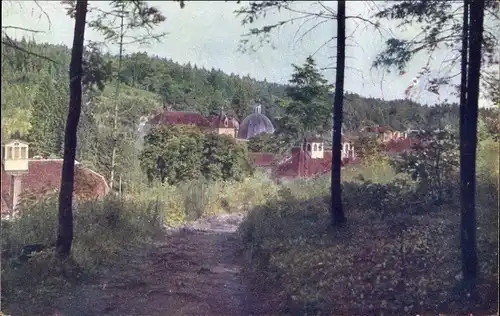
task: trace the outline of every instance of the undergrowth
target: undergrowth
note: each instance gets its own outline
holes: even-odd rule
[[[390,171],[390,178],[385,173],[390,169],[387,160],[372,160],[345,170],[342,187],[343,201],[348,223],[343,227],[333,229],[330,225],[329,195],[330,177],[292,182],[282,187],[277,198],[251,211],[240,228],[240,233],[245,245],[249,268],[258,276],[257,282],[280,289],[283,313],[293,315],[399,315],[475,314],[495,313],[498,303],[498,210],[498,143],[481,143],[478,155],[477,212],[478,233],[477,238],[480,273],[481,278],[474,292],[465,291],[461,283],[459,187],[457,174],[443,181],[441,189],[447,194],[438,204],[427,191],[421,190],[421,184],[405,175]]]
[[[260,204],[276,195],[276,187],[263,176],[257,175],[239,182],[222,182],[192,181],[175,186],[165,185],[148,186],[144,185],[136,185],[136,191],[120,196],[109,196],[102,201],[78,202],[74,211],[74,239],[71,259],[61,263],[55,258],[53,245],[56,238],[58,220],[57,193],[50,194],[41,199],[24,198],[20,206],[20,216],[14,220],[2,222],[2,303],[9,305],[32,300],[49,304],[61,291],[84,278],[91,278],[104,267],[118,259],[121,255],[139,245],[146,245],[166,227],[177,227],[189,220],[195,220],[202,216],[213,215],[224,212],[241,212]],[[42,244],[50,247],[36,254],[26,262],[20,262],[19,256],[23,246],[32,244]]]

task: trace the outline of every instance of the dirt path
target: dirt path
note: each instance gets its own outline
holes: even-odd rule
[[[149,249],[144,249],[138,252],[129,254],[116,264],[95,283],[82,285],[56,302],[57,307],[54,315],[74,316],[101,315],[151,315],[164,315],[168,316],[185,315],[249,316],[254,315],[278,315],[271,308],[269,300],[264,298],[262,291],[250,290],[241,266],[237,251],[239,244],[234,232],[243,218],[237,215],[227,215],[201,220],[177,232],[169,234],[156,243]]]

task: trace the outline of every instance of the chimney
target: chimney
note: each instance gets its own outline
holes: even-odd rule
[[[21,191],[22,188],[21,175],[11,175],[10,178],[10,195],[12,199],[12,212],[15,212],[17,206],[19,202],[19,198]]]

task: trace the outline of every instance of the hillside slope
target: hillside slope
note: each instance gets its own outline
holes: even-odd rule
[[[274,122],[284,113],[279,101],[286,98],[285,85],[256,80],[249,77],[225,73],[219,70],[199,68],[191,64],[181,65],[169,59],[142,53],[135,53],[124,57],[121,75],[120,97],[115,101],[115,82],[107,82],[105,91],[93,91],[86,93],[79,131],[78,159],[105,175],[109,174],[109,162],[114,109],[117,101],[119,110],[120,134],[118,141],[118,168],[129,174],[139,166],[134,156],[138,120],[140,116],[168,105],[174,109],[199,111],[206,115],[223,109],[241,119],[252,112],[252,106],[256,100],[263,104],[264,113]],[[31,155],[61,155],[68,98],[68,69],[70,50],[66,46],[37,43],[23,40],[17,44],[26,50],[45,57],[41,58],[2,45],[2,93],[1,100],[3,137],[14,136],[21,137],[31,142]],[[455,104],[429,108],[407,100],[386,101],[347,93],[345,97],[344,131],[358,130],[361,126],[374,124],[387,125],[399,130],[410,128],[424,128],[438,123],[458,125],[458,108]],[[116,74],[117,56],[105,55],[104,59],[110,61]]]

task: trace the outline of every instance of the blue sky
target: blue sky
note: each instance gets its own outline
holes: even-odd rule
[[[169,32],[162,42],[152,44],[148,47],[128,46],[126,52],[142,51],[169,58],[180,63],[190,63],[209,68],[218,68],[227,73],[247,74],[258,79],[266,79],[273,82],[286,83],[293,70],[291,64],[302,64],[307,56],[316,52],[321,45],[336,33],[335,21],[323,24],[303,38],[299,39],[301,33],[296,34],[299,24],[290,25],[273,34],[272,38],[275,49],[265,46],[253,53],[242,53],[237,51],[238,45],[241,35],[248,31],[248,26],[243,26],[232,11],[242,6],[235,3],[200,1],[188,1],[184,9],[180,9],[178,4],[170,1],[155,1],[154,4],[168,19],[157,28],[157,32]],[[379,33],[368,27],[356,27],[355,21],[347,21],[347,33],[350,34],[356,29],[347,51],[346,90],[365,96],[389,99],[400,99],[404,97],[404,91],[416,74],[427,61],[426,56],[420,56],[412,62],[406,75],[392,74],[384,75],[383,80],[380,71],[371,70],[371,64],[376,55],[382,50],[384,39]],[[8,25],[34,29],[43,32],[34,34],[17,31],[9,31],[10,35],[18,38],[23,35],[35,38],[38,41],[59,44],[72,45],[73,21],[68,17],[59,1],[27,1],[19,2],[13,1],[9,3],[2,3],[2,26]],[[314,55],[319,67],[333,66],[334,62],[330,56],[335,55],[335,47],[334,43],[325,47]],[[348,15],[360,15],[369,19],[371,14],[368,5],[361,1],[350,1],[347,5]],[[441,100],[426,91],[415,95],[415,101],[431,104],[446,99],[456,101],[455,97],[450,95],[448,91],[443,91]],[[294,14],[285,13],[268,15],[259,25],[271,23],[285,19]],[[437,71],[442,60],[450,56],[450,52],[438,50],[431,68]],[[317,10],[314,2],[296,2],[293,7],[299,10]],[[99,34],[87,28],[86,39],[95,41],[101,39]],[[334,70],[324,70],[324,76],[333,83]],[[417,28],[408,28],[403,35],[410,37],[416,34]],[[106,2],[91,1],[92,6],[107,7]],[[383,27],[387,30],[395,30],[395,23],[386,23]],[[335,8],[337,3],[324,1],[328,6]],[[420,89],[424,88],[425,80],[421,80]],[[110,45],[111,51],[116,51],[116,46]]]

